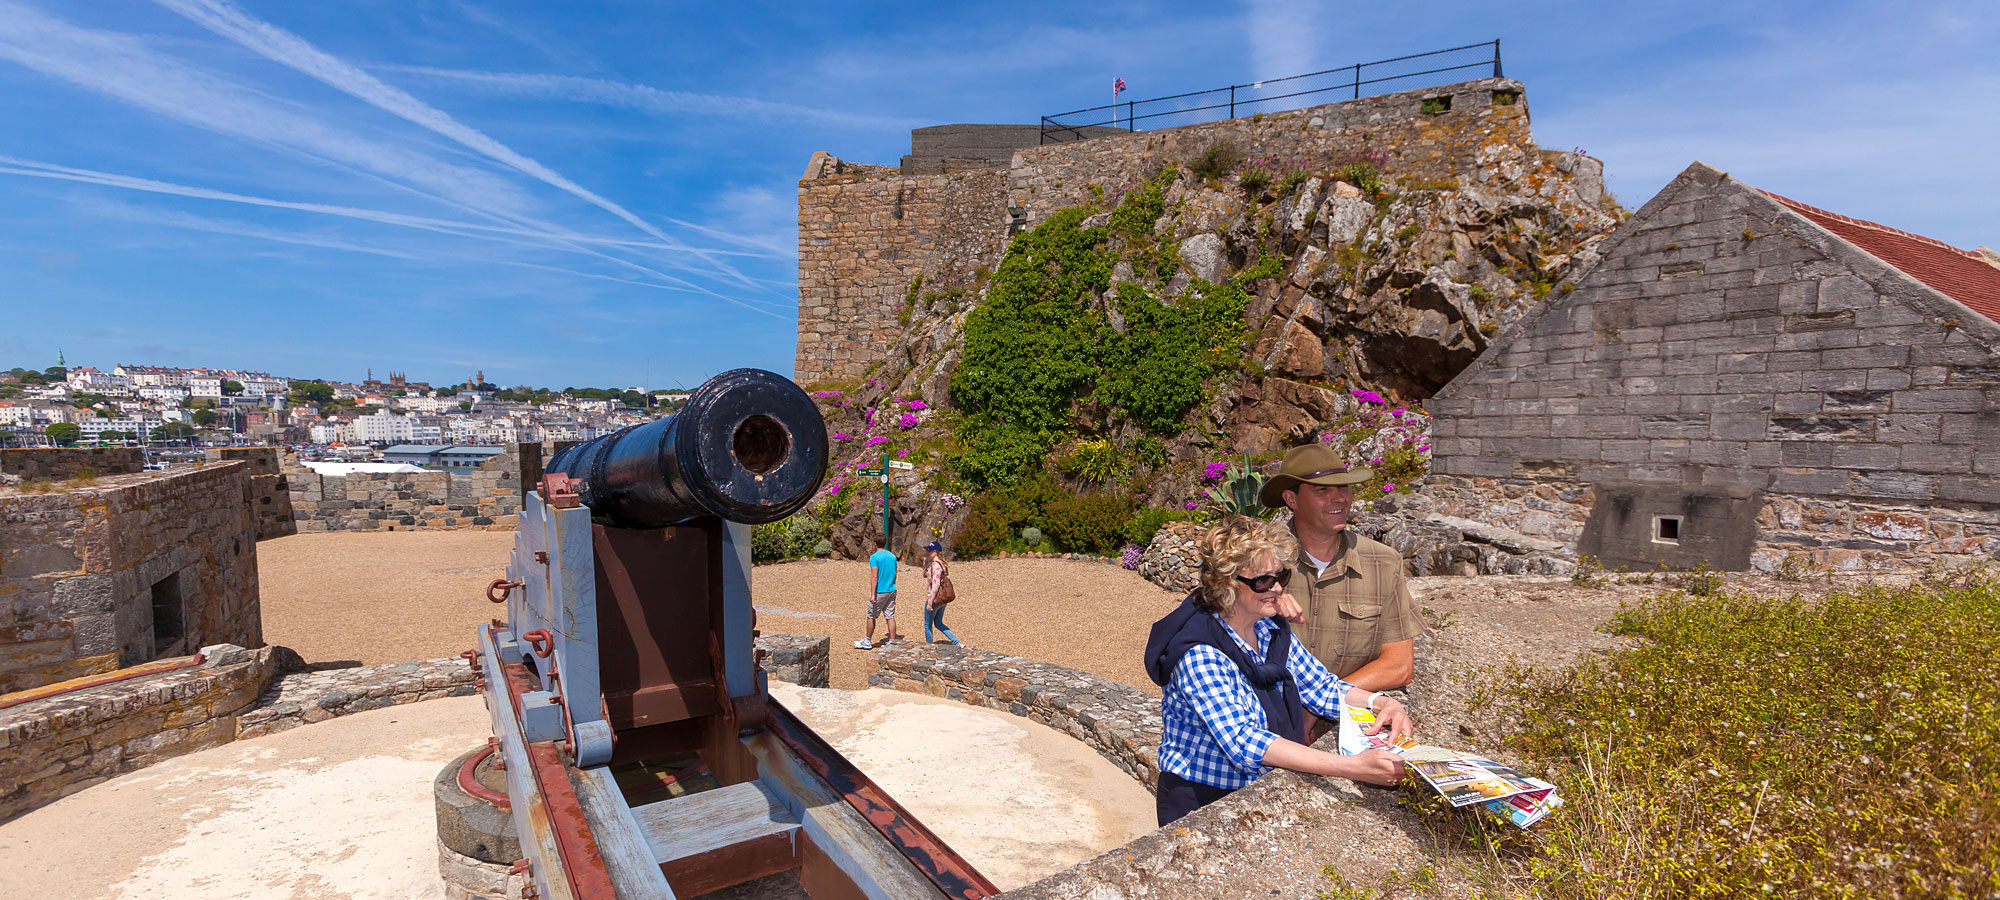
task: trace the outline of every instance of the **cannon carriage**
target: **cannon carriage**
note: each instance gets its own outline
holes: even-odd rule
[[[542,900],[660,900],[697,895],[777,873],[794,872],[806,893],[820,900],[984,897],[996,892],[993,885],[770,696],[753,644],[749,527],[787,517],[810,501],[821,485],[829,457],[825,425],[813,402],[792,382],[769,372],[741,368],[710,379],[674,415],[558,450],[527,492],[506,576],[488,594],[506,605],[506,617],[481,628],[473,654],[506,776],[506,799],[534,892]]]

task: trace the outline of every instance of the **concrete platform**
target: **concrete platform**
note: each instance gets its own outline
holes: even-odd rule
[[[444,896],[437,871],[432,780],[443,765],[465,750],[483,743],[490,730],[481,698],[463,696],[374,710],[183,756],[90,788],[0,825],[0,897],[63,900],[424,900]]]

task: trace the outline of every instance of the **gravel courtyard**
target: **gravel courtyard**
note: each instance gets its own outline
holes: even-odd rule
[[[455,655],[472,646],[474,629],[501,611],[483,598],[484,585],[502,576],[513,534],[475,531],[306,533],[261,542],[258,555],[265,641],[294,648],[310,663],[345,661],[373,664]],[[1179,599],[1115,564],[1055,559],[1009,559],[959,562],[951,570],[961,598],[950,606],[946,621],[969,646],[1043,660],[1099,674],[1156,693],[1138,663],[1148,627]],[[865,631],[864,605],[873,582],[869,568],[857,561],[810,560],[755,567],[752,583],[761,631],[832,636],[832,687],[859,690],[874,667],[872,655],[849,645]],[[922,582],[920,570],[908,565],[899,572],[898,626],[904,640],[922,640]]]

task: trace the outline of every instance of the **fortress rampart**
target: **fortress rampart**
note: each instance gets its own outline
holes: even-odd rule
[[[997,265],[1011,233],[1039,223],[1058,210],[1092,201],[1100,191],[1117,191],[1152,175],[1162,164],[1186,160],[1225,140],[1248,156],[1319,160],[1371,156],[1399,177],[1441,181],[1469,170],[1481,149],[1500,142],[1535,153],[1523,86],[1514,80],[1495,78],[1389,94],[1285,112],[1019,149],[1005,168],[964,169],[937,174],[908,174],[896,167],[851,164],[824,153],[815,154],[799,184],[799,326],[794,378],[805,384],[863,378],[887,352],[905,324],[909,299],[925,290],[977,289],[985,273]]]

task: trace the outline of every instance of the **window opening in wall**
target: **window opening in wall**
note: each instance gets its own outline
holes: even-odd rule
[[[175,572],[151,586],[153,644],[156,655],[181,639],[184,633],[184,605],[179,581],[181,573]]]
[[[1510,106],[1517,102],[1520,96],[1520,92],[1516,91],[1497,90],[1492,93],[1492,106]]]
[[[1660,543],[1679,544],[1681,536],[1682,516],[1654,516],[1653,523],[1653,542]]]
[[[1421,103],[1421,113],[1426,115],[1443,113],[1451,109],[1452,99],[1449,95],[1423,99]]]

